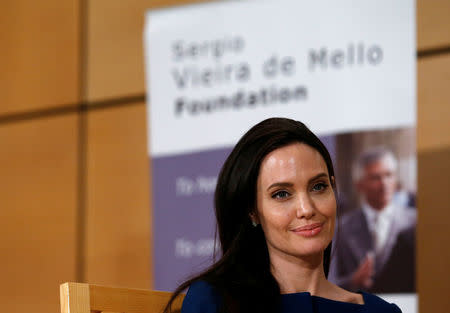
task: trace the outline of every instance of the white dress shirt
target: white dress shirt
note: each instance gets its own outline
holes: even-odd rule
[[[373,209],[369,204],[365,203],[363,205],[363,211],[366,217],[370,233],[372,234],[375,252],[376,256],[382,253],[389,235],[394,216],[394,212],[395,208],[392,203],[380,210]]]

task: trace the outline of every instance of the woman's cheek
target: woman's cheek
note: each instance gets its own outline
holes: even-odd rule
[[[289,224],[292,218],[292,210],[287,206],[282,204],[271,208],[265,215],[264,217],[266,221],[268,224],[275,225],[278,227],[284,227],[288,224]]]
[[[336,201],[334,195],[334,193],[330,193],[328,194],[322,196],[324,197],[318,197],[316,204],[316,206],[324,215],[331,216],[335,215],[336,209]]]

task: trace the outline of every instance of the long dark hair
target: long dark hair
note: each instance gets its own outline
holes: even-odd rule
[[[270,118],[259,123],[253,127],[241,138],[228,157],[220,172],[215,192],[215,212],[217,224],[217,229],[222,254],[219,260],[203,272],[181,284],[174,292],[171,299],[165,309],[165,313],[171,312],[171,304],[177,296],[194,282],[200,280],[208,282],[223,297],[220,312],[234,313],[267,312],[275,313],[280,297],[280,287],[271,273],[269,255],[262,227],[253,227],[249,215],[256,211],[256,185],[261,163],[266,155],[277,149],[295,142],[303,143],[308,145],[319,152],[326,163],[331,182],[334,182],[334,172],[332,163],[329,153],[326,148],[316,135],[311,132],[302,122],[284,118]],[[331,242],[324,252],[323,266],[326,277],[329,269],[331,248]]]

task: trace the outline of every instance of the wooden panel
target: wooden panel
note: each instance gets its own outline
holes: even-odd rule
[[[60,286],[61,308],[61,313],[83,313],[96,312],[111,313],[115,312],[128,313],[143,313],[162,312],[169,300],[172,294],[169,292],[155,291],[140,289],[131,289],[114,287],[110,287],[81,283],[66,283]],[[179,312],[184,295],[180,294],[173,303],[174,312]]]
[[[197,2],[200,0],[132,0],[128,1],[116,0],[97,0],[88,2],[88,30],[87,85],[87,91],[85,98],[90,101],[134,95],[143,95],[145,91],[144,78],[143,33],[145,12],[150,8],[187,3]]]
[[[89,285],[82,283],[65,283],[60,286],[60,295],[61,313],[91,313],[90,302],[90,294]]]
[[[449,225],[450,217],[450,147],[418,153],[419,166],[418,223],[417,233],[418,237],[418,254],[417,258],[418,272],[419,312],[448,312],[450,305],[448,278],[450,277],[450,250],[447,245],[450,237],[450,229]]]
[[[141,104],[100,110],[94,110],[88,113],[87,186],[87,251],[86,277],[88,282],[118,286],[149,289],[151,285],[150,234],[150,195],[149,160],[147,156],[146,140],[145,105]]]
[[[91,306],[90,307],[92,311],[111,312],[136,313],[143,313],[162,312],[165,306],[168,302],[171,296],[170,292],[155,291],[139,289],[132,289],[109,287],[94,285],[89,285]],[[182,294],[174,301],[173,305],[174,313],[178,309],[180,309],[184,295]]]
[[[13,313],[34,312],[38,313],[59,312],[58,285],[66,280],[75,280],[76,264],[77,146],[77,115],[73,114],[60,117],[44,118],[12,124],[0,124],[0,145],[2,149],[0,156],[1,172],[0,187],[0,245],[1,249],[0,272],[1,281],[0,290],[0,301],[3,312]]]
[[[21,0],[1,0],[0,5],[0,18],[1,22],[0,33],[0,40],[1,44],[0,55],[0,114],[14,113],[53,107],[59,107],[78,102],[79,84],[79,0],[43,0],[39,1]]]
[[[417,0],[417,40],[418,50],[423,50],[450,46],[450,1],[446,0]]]
[[[423,58],[419,59],[418,66],[418,151],[430,149],[442,148],[450,145],[450,54],[445,55]]]

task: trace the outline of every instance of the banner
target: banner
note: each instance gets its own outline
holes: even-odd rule
[[[415,135],[416,119],[416,81],[415,4],[412,0],[386,1],[340,1],[324,0],[309,2],[284,0],[280,1],[256,1],[218,2],[151,11],[147,14],[144,38],[145,46],[148,101],[148,145],[153,188],[154,280],[156,289],[172,290],[183,280],[211,264],[214,247],[214,230],[213,193],[220,168],[235,143],[251,126],[269,117],[287,117],[302,121],[325,142],[332,155],[337,174],[339,219],[330,280],[347,288],[359,287],[348,285],[352,275],[363,265],[370,269],[371,283],[366,280],[362,289],[393,296],[405,312],[416,312],[414,273],[416,169]],[[400,263],[404,264],[406,283],[390,290],[386,287],[395,276]],[[346,223],[359,219],[367,222],[366,228],[349,232]],[[364,238],[362,242],[339,248],[339,237]],[[349,251],[353,260],[340,258],[338,251]],[[371,211],[376,212],[376,221],[368,218]],[[371,158],[378,166],[366,161]]]

